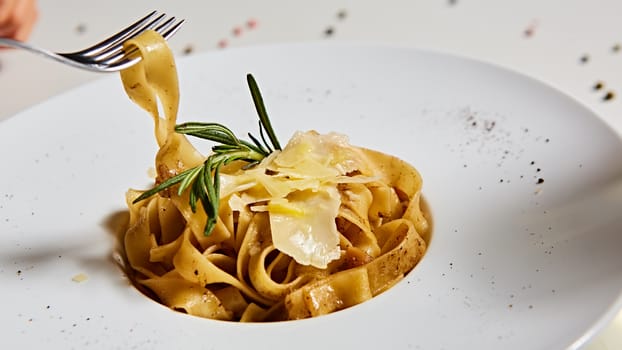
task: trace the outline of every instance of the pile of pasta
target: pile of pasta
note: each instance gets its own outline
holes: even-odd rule
[[[210,235],[203,234],[207,214],[202,210],[191,211],[187,192],[180,195],[173,189],[133,204],[142,191],[129,189],[126,197],[130,215],[129,227],[124,237],[124,253],[129,266],[129,274],[136,284],[145,288],[153,298],[172,309],[205,318],[246,322],[291,320],[323,315],[361,303],[390,288],[414,267],[424,255],[430,229],[427,214],[422,208],[421,193],[422,179],[416,169],[398,158],[367,149],[351,146],[339,134],[321,135],[313,131],[296,134],[282,151],[277,151],[249,170],[241,160],[227,165],[220,170],[222,179],[217,223]],[[123,84],[130,98],[152,115],[159,149],[155,161],[157,184],[206,160],[184,136],[175,132],[179,93],[174,59],[164,40],[155,32],[148,32],[126,43],[128,48],[137,48],[142,56],[141,62],[121,73]],[[301,227],[311,228],[302,241],[290,239],[288,227],[295,230]],[[157,103],[159,99],[164,115],[160,116]]]

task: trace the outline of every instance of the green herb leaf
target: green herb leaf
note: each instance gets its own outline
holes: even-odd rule
[[[247,74],[247,82],[255,105],[259,118],[261,126],[266,132],[272,144],[274,149],[281,150],[281,147],[275,134],[266,111],[264,102],[262,97],[258,86],[254,78],[251,74]]]
[[[181,134],[185,134],[201,138],[206,139],[226,145],[238,146],[240,142],[231,130],[221,124],[215,123],[211,123],[190,122],[175,126],[175,131]]]
[[[192,183],[195,180],[202,168],[203,167],[200,167],[190,168],[187,174],[180,183],[178,190],[178,195],[181,195]]]

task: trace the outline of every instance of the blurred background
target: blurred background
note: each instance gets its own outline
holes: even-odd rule
[[[404,46],[444,52],[478,59],[515,70],[551,85],[583,103],[622,135],[622,12],[622,0],[524,0],[520,1],[478,0],[319,0],[311,1],[289,0],[232,0],[226,1],[204,0],[136,0],[132,1],[110,0],[103,2],[71,0],[39,0],[39,19],[29,42],[56,51],[73,51],[93,44],[153,10],[158,10],[188,20],[183,28],[170,42],[178,57],[237,47],[288,42],[332,41],[337,42],[360,42],[391,46]],[[0,50],[0,121],[62,92],[105,76],[100,74],[82,71],[15,50]],[[622,349],[622,313],[585,346],[585,350]]]

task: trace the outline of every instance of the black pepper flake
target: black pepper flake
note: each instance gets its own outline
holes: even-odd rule
[[[535,164],[535,161],[531,161],[530,164],[533,165]]]
[[[543,178],[539,178],[536,183],[538,184],[542,184],[544,181],[544,179]]]
[[[82,23],[81,23],[76,26],[75,30],[77,34],[83,34],[85,33],[87,29],[86,24]]]
[[[597,81],[593,86],[593,90],[597,91],[600,90],[604,87],[604,83],[601,81]]]
[[[330,37],[334,35],[335,29],[333,27],[329,27],[325,29],[324,34],[325,37]]]
[[[449,7],[450,6],[455,6],[457,4],[457,0],[448,0]]]
[[[184,47],[183,52],[184,55],[188,55],[194,52],[194,46],[190,44],[188,44],[188,45]]]
[[[580,57],[579,62],[582,64],[584,64],[588,63],[590,58],[589,55],[585,54]]]
[[[603,101],[609,101],[614,99],[615,97],[615,93],[612,91],[608,91],[603,97]]]
[[[617,43],[613,45],[611,49],[612,51],[612,52],[616,53],[620,51],[622,48],[622,46],[618,43]]]
[[[342,20],[344,20],[347,16],[347,11],[344,9],[343,9],[337,12],[337,19]]]

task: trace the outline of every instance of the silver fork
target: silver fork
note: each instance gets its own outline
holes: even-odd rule
[[[50,51],[21,42],[6,38],[0,38],[0,46],[6,46],[15,48],[24,49],[31,52],[57,61],[71,66],[96,72],[113,72],[121,70],[133,65],[139,61],[142,57],[123,51],[123,42],[151,29],[155,30],[167,40],[176,33],[184,22],[184,20],[178,20],[174,17],[166,18],[166,13],[158,14],[158,11],[154,11],[126,28],[97,44],[85,49],[79,51],[66,53],[59,53]]]

